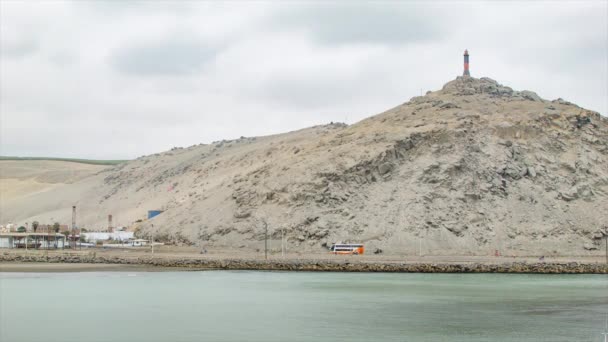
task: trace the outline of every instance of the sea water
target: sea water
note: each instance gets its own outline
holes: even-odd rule
[[[408,341],[460,341],[465,342],[488,341],[603,341],[602,333],[608,311],[608,275],[432,274],[328,273],[240,271],[203,271],[194,272],[4,273],[0,273],[0,341],[62,341],[163,341]]]

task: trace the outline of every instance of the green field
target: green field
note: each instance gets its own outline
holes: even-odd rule
[[[102,165],[114,165],[129,161],[127,160],[96,160],[88,159],[66,158],[60,158],[38,157],[26,157],[4,156],[0,156],[0,161],[5,160],[25,161],[30,160],[42,160],[59,161],[81,163],[85,164]]]

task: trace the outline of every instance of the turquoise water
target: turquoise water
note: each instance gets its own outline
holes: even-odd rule
[[[434,341],[516,341],[520,342],[531,341],[603,341],[602,332],[608,307],[608,275],[418,274],[308,273],[227,271],[191,272],[7,273],[0,273],[0,341],[146,341],[398,341],[403,342]]]

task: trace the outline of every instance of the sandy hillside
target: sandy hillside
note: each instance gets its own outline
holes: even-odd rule
[[[4,208],[7,204],[13,204],[17,201],[53,189],[60,188],[68,184],[72,184],[88,177],[108,167],[101,165],[95,165],[72,162],[44,160],[0,160],[0,208]]]
[[[562,100],[546,101],[529,91],[515,91],[492,80],[459,77],[441,88],[353,125],[329,124],[273,136],[240,139],[182,148],[144,157],[106,170],[71,184],[29,196],[27,201],[3,201],[1,210],[13,221],[44,220],[51,216],[69,222],[71,205],[78,205],[79,224],[91,228],[104,228],[107,214],[114,214],[116,224],[127,225],[145,217],[148,209],[164,209],[164,213],[140,225],[140,232],[167,241],[249,249],[260,248],[265,222],[275,243],[284,235],[290,249],[315,251],[334,241],[365,241],[369,250],[381,249],[386,253],[481,254],[492,253],[496,249],[514,254],[538,254],[583,255],[597,252],[608,217],[608,121],[598,114]]]

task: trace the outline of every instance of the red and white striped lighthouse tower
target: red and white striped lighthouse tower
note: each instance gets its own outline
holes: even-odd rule
[[[464,56],[464,69],[463,76],[470,76],[469,67],[469,55],[468,50],[465,49]]]

